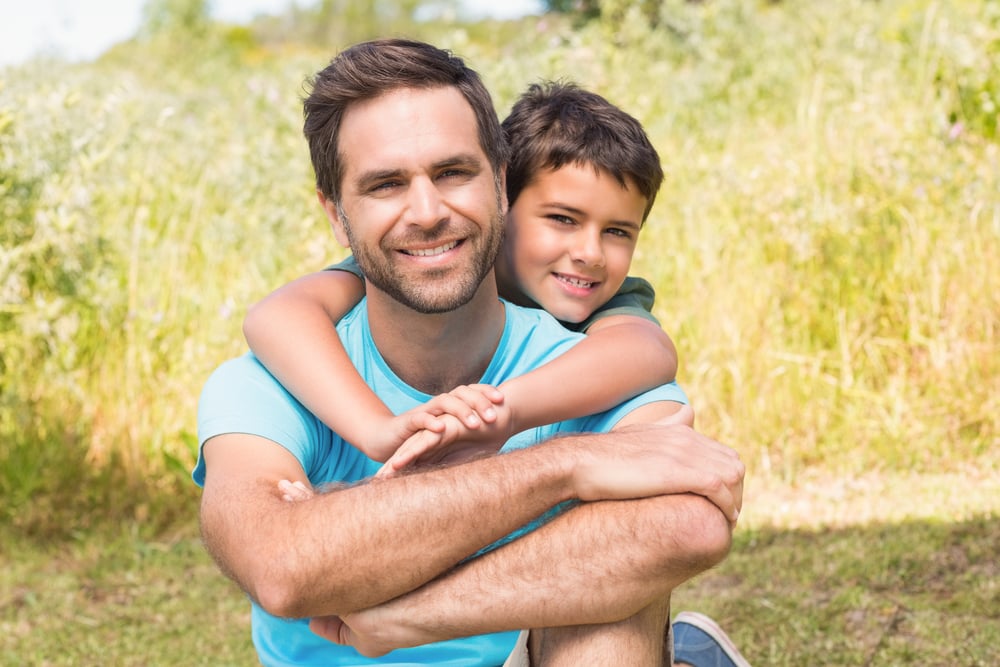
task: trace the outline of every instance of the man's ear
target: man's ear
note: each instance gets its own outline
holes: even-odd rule
[[[335,201],[327,198],[321,190],[317,188],[316,192],[318,199],[327,217],[337,241],[345,248],[350,248],[350,244],[345,230]]]

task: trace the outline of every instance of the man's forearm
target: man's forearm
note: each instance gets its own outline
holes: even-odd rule
[[[728,551],[732,527],[720,510],[702,497],[684,494],[625,501],[605,501],[579,506],[527,536],[468,563],[409,594],[345,619],[363,649],[374,653],[462,636],[515,629],[615,622],[630,617],[655,600],[665,597],[678,585],[720,561]]]
[[[412,590],[445,572],[473,553],[524,524],[571,495],[565,457],[534,450],[473,462],[467,465],[404,476],[341,489],[301,503],[282,501],[275,481],[225,473],[248,464],[245,449],[223,436],[205,446],[209,472],[203,497],[202,514],[204,540],[220,565],[269,612],[281,616],[298,617],[344,613],[370,607]]]

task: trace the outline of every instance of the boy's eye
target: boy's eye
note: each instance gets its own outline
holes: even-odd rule
[[[550,214],[545,217],[561,224],[570,225],[575,224],[575,220],[571,217],[559,214]]]
[[[611,235],[625,239],[631,239],[632,235],[630,231],[624,229],[618,228],[609,228],[604,231]]]

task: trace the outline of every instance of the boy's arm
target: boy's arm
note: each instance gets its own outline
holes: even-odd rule
[[[678,366],[676,349],[668,335],[652,321],[637,316],[615,315],[598,320],[588,329],[586,338],[566,353],[531,372],[505,382],[499,386],[512,413],[514,433],[541,425],[596,413],[609,409],[642,392],[674,380]]]
[[[364,284],[358,277],[348,271],[328,270],[307,275],[279,288],[250,308],[243,324],[244,334],[251,349],[264,366],[310,411],[349,442],[353,443],[374,459],[383,460],[393,452],[405,434],[395,434],[397,440],[390,444],[382,443],[391,435],[386,428],[393,414],[360,377],[350,360],[336,331],[335,324],[364,297]]]

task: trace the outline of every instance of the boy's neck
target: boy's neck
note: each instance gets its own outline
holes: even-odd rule
[[[374,343],[385,361],[402,380],[414,388],[431,395],[447,392],[460,385],[478,383],[494,356],[505,325],[505,311],[497,296],[496,284],[491,274],[483,282],[471,300],[455,310],[438,314],[423,314],[404,306],[387,295],[370,289],[367,301],[369,323]]]

